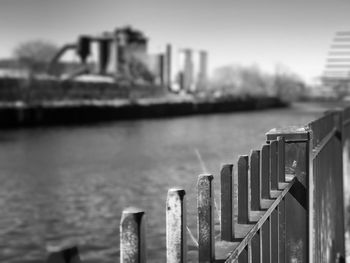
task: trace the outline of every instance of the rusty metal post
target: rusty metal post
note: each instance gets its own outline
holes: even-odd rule
[[[270,199],[271,197],[270,191],[271,189],[270,183],[271,185],[270,174],[270,164],[269,160],[270,152],[270,145],[266,145],[268,144],[262,146],[261,155],[262,155],[261,160],[261,198],[264,199]]]
[[[233,164],[224,164],[221,169],[221,239],[227,241],[232,241],[234,234],[234,214],[233,191]]]
[[[122,216],[120,224],[120,263],[142,263],[146,262],[145,234],[145,212],[137,208],[131,207],[123,210]]]
[[[260,239],[261,257],[262,263],[271,263],[271,244],[270,225],[270,218],[268,218],[264,223],[261,228],[260,233]]]
[[[275,140],[270,142],[270,166],[271,184],[271,190],[278,190],[278,169],[277,158],[277,154],[278,142]]]
[[[248,244],[240,254],[238,258],[238,263],[250,263],[251,261],[251,249],[249,245]]]
[[[185,190],[181,189],[173,188],[174,189],[169,189],[167,198],[166,221],[166,228],[167,250],[167,263],[183,263],[187,262],[187,246],[186,215],[186,207]]]
[[[261,191],[260,166],[260,152],[259,150],[255,150],[251,152],[250,159],[250,166],[251,196],[251,210],[256,211],[260,210],[261,195]]]
[[[252,257],[252,262],[262,262],[261,257],[261,247],[260,240],[261,230],[259,230],[254,236],[252,239],[251,243]]]
[[[271,215],[270,220],[271,246],[271,262],[278,263],[279,263],[279,241],[280,243],[279,236],[279,223],[278,208],[275,208]]]
[[[285,183],[286,179],[285,178],[285,142],[283,137],[279,136],[277,139],[278,145],[278,161],[277,159],[278,165],[278,182],[281,183]]]
[[[214,213],[214,203],[213,180],[213,175],[203,174],[199,175],[197,184],[198,190],[197,209],[198,207],[198,240],[199,248],[198,252],[199,262],[213,262],[215,259],[215,252]]]
[[[284,197],[278,206],[278,211],[279,231],[279,262],[283,263],[286,262],[286,227],[285,208],[285,199]]]
[[[348,232],[350,231],[350,210],[346,208],[350,207],[350,106],[343,111],[343,134],[342,138],[343,142],[343,177],[344,197],[345,227],[345,231]]]
[[[248,156],[244,155],[245,156],[240,156],[238,162],[238,220],[238,224],[248,224],[249,222],[249,213],[250,209],[249,200],[249,187],[248,182],[249,180],[248,175],[249,177],[248,170]]]

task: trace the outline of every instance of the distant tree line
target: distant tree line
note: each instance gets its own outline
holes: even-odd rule
[[[224,94],[247,96],[253,96],[266,95],[277,96],[284,100],[290,101],[291,100],[296,100],[305,93],[305,89],[306,87],[303,81],[298,76],[282,66],[278,66],[275,73],[273,74],[266,73],[262,71],[256,66],[250,66],[246,67],[236,65],[232,66],[226,66],[218,68],[214,73],[211,82],[212,89],[220,91]]]

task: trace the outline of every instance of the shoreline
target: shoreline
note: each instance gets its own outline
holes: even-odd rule
[[[282,101],[275,97],[244,97],[246,98],[234,97],[222,98],[214,100],[196,100],[192,98],[145,98],[132,101],[128,100],[78,100],[50,101],[27,104],[21,101],[13,102],[0,102],[0,128],[15,128],[39,126],[64,125],[75,125],[102,122],[133,119],[160,118],[205,114],[220,113],[226,113],[240,111],[248,111],[274,108],[287,107],[288,103]]]

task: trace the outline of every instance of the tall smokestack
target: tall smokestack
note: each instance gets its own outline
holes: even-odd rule
[[[192,50],[190,49],[185,49],[184,52],[185,56],[184,61],[184,90],[188,92],[192,91],[191,90],[192,85],[193,81],[193,69],[192,54]]]
[[[76,52],[80,58],[82,63],[85,64],[86,64],[87,60],[87,58],[91,53],[91,38],[88,36],[80,36],[78,39]]]
[[[109,49],[109,45],[110,43],[108,39],[102,39],[98,40],[98,54],[99,52],[98,59],[98,68],[97,70],[99,74],[105,74],[106,72],[107,67],[109,59],[109,54],[110,50]]]
[[[160,85],[164,87],[166,84],[166,76],[165,63],[166,65],[165,61],[165,57],[164,54],[159,54],[158,57],[159,73],[159,75]]]
[[[206,51],[200,51],[199,56],[199,72],[198,81],[198,85],[200,89],[206,89],[207,87],[207,82],[208,78],[207,73],[207,66],[208,56]]]
[[[112,44],[113,53],[112,51],[113,56],[112,58],[114,63],[113,64],[113,72],[115,77],[118,77],[119,75],[119,42],[118,35],[118,31],[116,28],[116,32],[115,30]]]
[[[165,84],[166,88],[170,91],[172,90],[171,83],[171,71],[172,55],[171,57],[172,49],[171,44],[167,44],[166,46],[165,61]]]

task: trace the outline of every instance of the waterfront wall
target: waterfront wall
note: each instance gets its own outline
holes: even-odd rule
[[[93,99],[97,100],[126,99],[156,97],[160,97],[164,95],[166,91],[163,87],[154,85],[140,85],[120,84],[105,82],[62,81],[50,79],[36,79],[14,78],[9,77],[7,78],[0,78],[0,102],[27,101],[33,103],[41,101],[85,100]]]
[[[17,127],[43,125],[59,125],[76,124],[125,119],[148,118],[153,118],[226,112],[254,110],[286,106],[286,103],[275,97],[241,97],[223,96],[219,98],[197,98],[193,96],[166,96],[166,90],[159,86],[130,86],[112,83],[67,81],[8,78],[0,78],[0,127]]]
[[[287,106],[277,98],[264,97],[266,98],[249,98],[243,99],[237,98],[224,101],[204,101],[200,102],[192,101],[174,101],[170,100],[166,101],[154,100],[152,102],[148,101],[140,100],[134,103],[114,104],[110,102],[95,103],[81,101],[76,103],[63,104],[35,104],[31,105],[21,104],[0,104],[0,127],[18,127],[44,125],[75,125],[85,123],[92,123],[102,121],[110,121],[127,119],[156,118],[181,116],[199,114],[205,114],[229,112],[240,111],[255,110]]]

